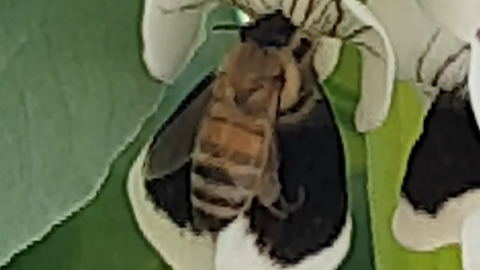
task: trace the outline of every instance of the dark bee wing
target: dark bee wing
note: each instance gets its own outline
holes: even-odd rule
[[[190,230],[186,229],[191,222],[190,183],[190,164],[187,160],[191,150],[192,140],[195,135],[196,126],[210,97],[210,86],[214,78],[213,74],[203,80],[157,133],[154,139],[145,146],[130,170],[127,189],[130,203],[137,222],[144,236],[148,241],[161,255],[172,268],[180,270],[195,269],[213,269],[214,246],[209,236],[195,234]]]
[[[214,75],[210,75],[205,78],[187,97],[166,123],[155,135],[147,150],[143,167],[144,188],[148,199],[154,204],[156,208],[166,213],[171,220],[179,227],[187,227],[192,222],[190,195],[190,155],[193,149],[193,145],[198,125],[201,120],[204,110],[211,96],[211,87],[214,79]]]
[[[409,158],[407,170],[402,187],[402,195],[395,213],[393,221],[393,229],[396,239],[403,245],[413,250],[430,251],[446,245],[459,242],[463,224],[467,214],[480,207],[480,136],[470,104],[455,93],[440,93],[424,121],[424,129],[423,133],[413,148]]]
[[[243,269],[242,261],[248,261],[250,265],[259,265],[248,269],[328,269],[333,270],[340,264],[349,249],[351,224],[348,212],[345,163],[342,141],[327,100],[318,100],[313,110],[303,122],[285,127],[279,127],[277,131],[278,145],[280,159],[279,178],[282,188],[282,195],[290,202],[297,200],[299,187],[305,190],[305,198],[301,206],[285,219],[280,219],[271,214],[269,210],[255,200],[247,216],[236,220],[218,235],[217,242],[217,269]]]
[[[150,145],[145,163],[145,174],[148,179],[160,178],[178,169],[188,161],[193,148],[195,134],[205,108],[211,96],[211,86],[214,79],[213,74],[205,78],[187,97],[163,126],[155,135]]]

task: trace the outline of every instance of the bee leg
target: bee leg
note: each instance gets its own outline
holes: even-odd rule
[[[306,194],[305,189],[303,186],[299,186],[297,190],[297,198],[296,202],[292,203],[289,204],[289,209],[292,213],[293,212],[299,209],[304,203],[306,199]]]
[[[281,210],[277,208],[272,205],[268,206],[266,206],[270,213],[274,216],[280,219],[286,219],[288,216],[288,210]],[[281,198],[283,198],[282,196]],[[283,209],[283,206],[282,207]]]
[[[296,202],[292,203],[287,202],[287,201],[283,195],[279,196],[280,209],[273,206],[274,205],[266,206],[268,210],[269,210],[271,214],[280,219],[286,219],[290,213],[294,212],[300,208],[303,204],[305,202],[306,196],[305,190],[303,187],[299,187],[297,193],[297,198]]]
[[[284,196],[280,196],[280,202],[282,206],[283,209],[287,209],[288,212],[293,212],[297,210],[302,206],[305,201],[306,197],[306,195],[304,187],[299,187],[297,191],[297,199],[295,202],[291,203],[287,202]]]

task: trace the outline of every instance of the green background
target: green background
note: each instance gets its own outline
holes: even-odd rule
[[[197,81],[215,67],[223,54],[235,40],[232,34],[212,34],[174,86],[162,86],[147,77],[140,58],[141,50],[138,32],[142,5],[127,0],[109,1],[38,0],[17,2],[3,0],[0,5],[0,91],[12,95],[18,89],[21,76],[33,74],[43,67],[47,70],[54,69],[51,64],[71,51],[84,53],[86,63],[96,63],[91,67],[98,69],[99,74],[90,70],[89,78],[80,80],[78,70],[74,68],[69,69],[70,58],[56,64],[63,80],[51,82],[49,89],[58,85],[83,82],[95,84],[94,88],[108,87],[111,95],[105,98],[80,100],[78,106],[86,110],[117,95],[119,100],[129,99],[142,94],[144,100],[137,113],[126,120],[121,106],[111,112],[124,129],[111,131],[119,132],[124,138],[133,133],[133,124],[139,124],[151,109],[152,104],[164,94],[156,110],[143,125],[140,133],[128,144],[111,165],[107,177],[96,198],[62,224],[56,226],[46,237],[18,255],[2,269],[16,270],[23,269],[116,269],[168,269],[144,239],[136,226],[126,194],[126,179],[129,168],[143,146],[192,88]],[[420,133],[423,116],[413,89],[407,83],[399,83],[395,89],[392,107],[386,125],[367,135],[358,134],[353,127],[353,111],[358,100],[362,58],[354,48],[346,46],[342,49],[341,60],[337,69],[325,82],[325,91],[332,104],[345,146],[351,210],[354,218],[354,231],[352,247],[342,269],[422,270],[461,269],[458,250],[451,248],[428,254],[415,254],[408,252],[395,243],[390,230],[390,220],[394,210],[405,165],[411,147]],[[27,46],[32,38],[22,42],[22,32],[38,31],[39,38],[52,35],[55,42],[38,45],[14,50],[19,46]],[[234,11],[229,9],[221,9],[211,16],[207,26],[234,20]],[[24,70],[12,70],[8,60],[17,54],[23,61],[14,58]],[[79,156],[79,161],[93,173],[102,171],[85,165],[94,162],[88,157]],[[122,149],[126,141],[120,137],[110,144],[112,149]],[[86,183],[76,180],[66,187],[70,193]],[[106,135],[104,140],[92,140],[100,150],[109,142]],[[39,58],[42,48],[50,50],[51,57]],[[0,123],[5,126],[14,118],[8,115],[1,118]],[[92,111],[85,123],[96,117],[106,112]],[[16,11],[25,21],[8,14],[6,10]],[[50,93],[44,106],[58,106],[48,101],[56,93]],[[54,137],[61,145],[64,133],[57,133]],[[2,239],[15,239],[15,235],[5,235],[0,231]],[[97,163],[108,162],[110,157],[106,154]],[[80,95],[84,85],[80,84],[75,90]],[[75,39],[71,35],[83,37],[89,42]],[[54,80],[55,76],[39,76],[48,79]],[[64,192],[53,186],[52,192]],[[94,44],[110,44],[105,47],[98,47]],[[113,68],[124,62],[124,68]],[[90,183],[90,187],[97,185],[98,181]],[[70,173],[78,173],[73,166]],[[58,214],[66,210],[59,207]],[[100,73],[106,68],[110,73]],[[26,131],[20,128],[19,135]],[[36,67],[25,67],[33,63]],[[58,205],[66,202],[57,200]]]

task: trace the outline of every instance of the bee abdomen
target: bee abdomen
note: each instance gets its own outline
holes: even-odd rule
[[[238,209],[242,207],[246,200],[251,195],[251,191],[247,188],[238,184],[226,170],[220,167],[211,166],[207,166],[203,164],[194,164],[191,176],[191,192],[192,198],[205,204],[221,207],[234,209]]]
[[[263,121],[246,120],[242,118],[226,118],[212,109],[211,113],[205,118],[199,131],[192,157],[193,159],[191,171],[191,196],[193,220],[193,227],[198,230],[217,231],[234,219],[247,207],[253,197],[254,187],[257,183],[256,179],[261,174],[264,157],[264,150],[267,139],[262,126]]]
[[[252,192],[240,186],[235,185],[234,180],[230,174],[224,168],[213,166],[210,164],[198,163],[193,165],[191,177],[191,196],[193,220],[193,227],[198,230],[217,231],[234,219],[245,208]]]
[[[214,142],[207,140],[201,140],[200,145],[200,150],[201,154],[206,155],[213,158],[219,158],[224,159],[236,165],[256,165],[260,162],[258,155],[253,155],[240,151],[234,149],[230,149],[227,147],[222,146]]]
[[[232,198],[220,196],[222,195],[211,186],[204,186],[202,187],[192,187],[191,195],[193,223],[192,225],[195,230],[204,231],[217,232],[236,218],[239,213],[245,208],[248,197],[244,196],[239,197],[238,195]]]
[[[220,218],[216,216],[207,213],[200,208],[193,208],[192,214],[193,218],[193,222],[192,226],[194,230],[198,232],[205,231],[213,232],[214,233],[218,232],[232,221],[236,218],[235,217],[225,218]]]
[[[264,146],[266,142],[265,133],[262,124],[266,121],[258,121],[261,123],[254,123],[254,120],[250,121],[241,121],[238,119],[234,120],[211,116],[205,119],[198,135],[197,143],[195,152],[203,154],[209,154],[213,157],[223,158],[241,164],[255,164],[260,157]]]
[[[228,207],[234,209],[241,209],[245,204],[245,200],[243,199],[239,201],[231,200],[217,196],[216,195],[207,193],[206,191],[198,188],[194,188],[192,192],[192,195],[196,197],[198,200],[202,200],[206,203],[219,206],[222,207]]]
[[[223,169],[219,167],[211,166],[203,164],[195,164],[192,169],[192,173],[202,178],[205,182],[210,183],[218,184],[220,185],[235,186],[235,184],[233,178]]]
[[[191,198],[193,207],[201,209],[206,213],[216,216],[220,218],[234,218],[243,208],[245,206],[246,198],[244,198],[241,200],[237,201],[226,198],[221,197],[213,193],[209,193],[207,189],[203,189],[194,188],[192,191]]]

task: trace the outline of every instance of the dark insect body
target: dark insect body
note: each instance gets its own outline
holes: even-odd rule
[[[342,144],[328,101],[318,99],[319,91],[312,69],[310,41],[278,12],[257,20],[253,25],[240,28],[241,44],[230,52],[222,69],[214,75],[209,75],[187,98],[172,117],[155,136],[145,163],[147,181],[145,186],[151,200],[169,216],[178,226],[190,228],[195,232],[209,232],[214,235],[223,229],[243,210],[250,219],[250,231],[258,235],[257,245],[262,249],[268,248],[268,254],[283,265],[296,264],[303,258],[331,245],[338,237],[345,225],[347,217],[347,198],[345,186],[345,170]],[[182,136],[184,144],[177,147],[165,147],[170,142],[180,141],[178,136]],[[289,205],[288,201],[297,201]]]
[[[304,191],[300,189],[297,203],[290,205],[280,195],[281,186],[278,180],[278,157],[276,148],[275,133],[279,111],[289,108],[297,102],[301,90],[302,80],[299,64],[308,51],[304,47],[306,42],[298,42],[303,46],[298,54],[293,51],[299,47],[294,41],[294,28],[284,17],[277,13],[257,21],[255,25],[241,28],[241,43],[229,52],[226,57],[223,70],[219,72],[213,85],[212,96],[199,127],[192,156],[191,195],[194,229],[214,232],[220,229],[218,225],[222,226],[235,218],[250,207],[254,198],[269,209],[271,213],[280,218],[286,218],[288,213],[296,209],[304,199]],[[272,204],[279,199],[283,203],[279,209]]]

